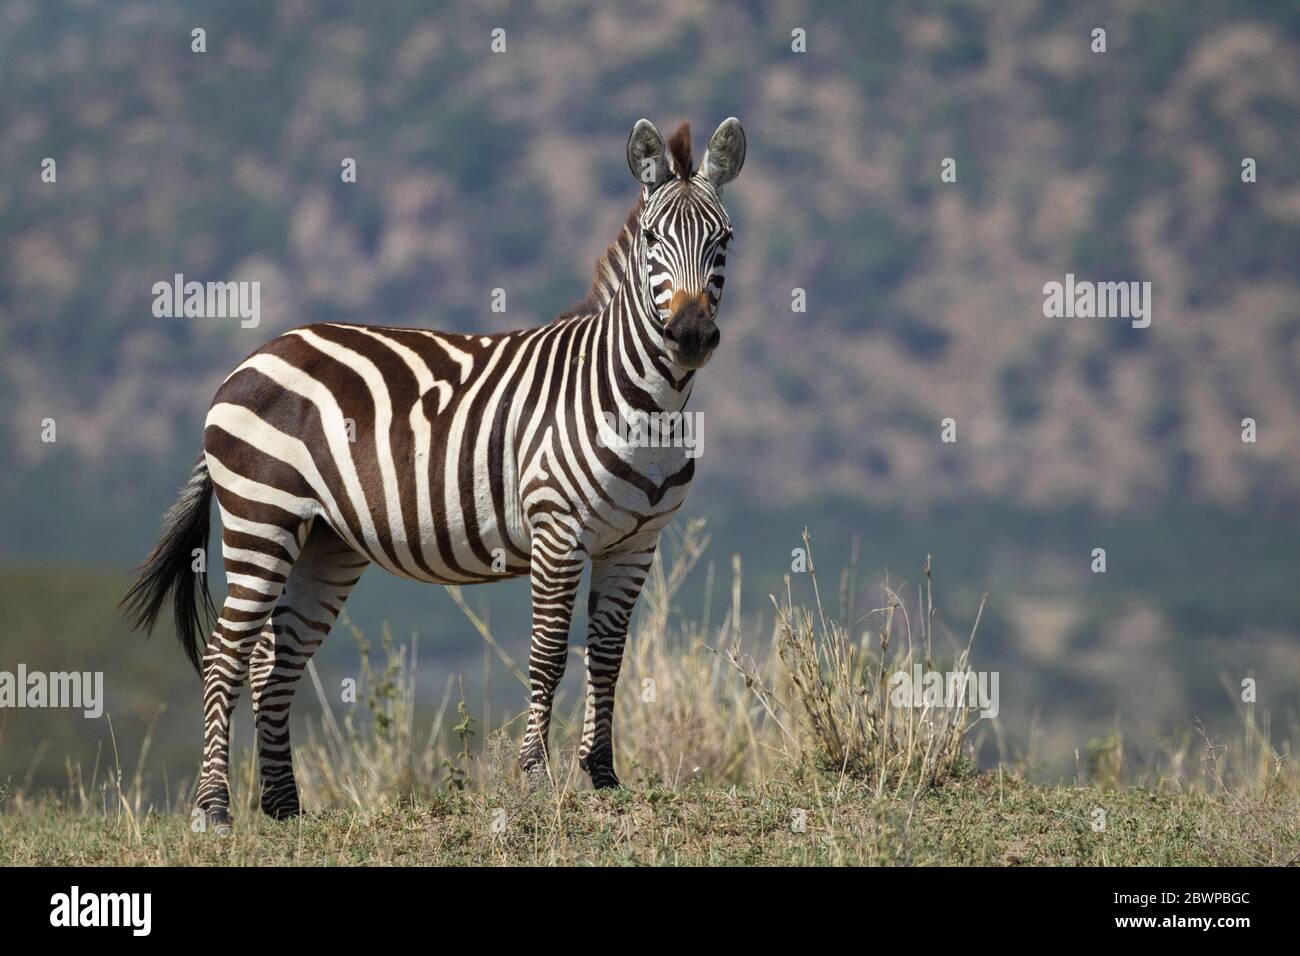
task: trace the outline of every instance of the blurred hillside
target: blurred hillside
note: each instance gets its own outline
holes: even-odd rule
[[[325,318],[488,331],[541,323],[585,292],[591,263],[616,232],[635,194],[622,153],[633,120],[696,121],[697,148],[726,114],[743,118],[751,145],[745,172],[726,197],[738,234],[724,306],[724,346],[696,393],[709,425],[701,494],[771,503],[838,495],[918,506],[980,494],[1035,505],[1077,500],[1109,511],[1174,499],[1287,507],[1300,499],[1300,163],[1300,6],[1272,3],[1110,4],[1066,15],[1049,3],[852,4],[811,13],[798,4],[670,5],[633,14],[572,4],[486,4],[428,12],[425,4],[38,2],[0,2],[0,343],[1,494],[60,493],[41,519],[47,535],[80,514],[78,502],[107,489],[119,510],[154,514],[197,450],[201,416],[216,386],[236,361],[279,330]],[[1041,286],[1072,272],[1082,278],[1151,280],[1155,322],[1145,331],[1120,320],[1043,318]],[[196,280],[261,279],[263,323],[153,318],[151,284],[179,272]],[[1259,420],[1258,444],[1240,442],[1240,419]],[[1108,53],[1090,53],[1090,29],[1108,29]],[[40,421],[59,422],[57,447],[40,443]],[[957,444],[938,441],[942,418],[958,419]],[[790,53],[790,29],[808,30],[808,53]],[[190,52],[191,27],[206,27],[208,53]],[[357,159],[358,183],[340,182],[341,158]],[[489,311],[492,288],[508,290],[508,313]],[[58,160],[58,183],[40,182],[43,157]],[[808,313],[790,312],[792,288],[807,289]],[[942,158],[957,159],[958,182],[940,183]],[[493,27],[506,28],[507,52],[488,52]],[[1239,181],[1244,156],[1257,160],[1259,182]],[[22,525],[9,525],[0,549],[15,554]],[[141,461],[157,462],[158,485],[141,480]]]

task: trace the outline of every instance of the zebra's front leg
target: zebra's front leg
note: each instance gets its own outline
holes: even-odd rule
[[[631,614],[652,560],[654,548],[653,543],[650,549],[593,559],[588,610],[588,635],[586,656],[587,688],[583,733],[579,753],[579,765],[586,771],[597,789],[617,788],[620,783],[614,768],[612,730],[615,694]]]
[[[532,627],[529,662],[530,702],[528,723],[519,754],[519,765],[530,774],[549,774],[549,735],[554,693],[564,673],[568,652],[568,640],[574,602],[587,554],[576,545],[563,546],[540,531],[534,535],[531,557]]]

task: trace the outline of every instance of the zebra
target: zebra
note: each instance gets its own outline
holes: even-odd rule
[[[202,453],[122,604],[133,628],[149,633],[170,593],[178,639],[203,681],[204,747],[196,801],[206,820],[226,832],[232,823],[228,779],[230,722],[243,683],[250,684],[259,762],[261,810],[275,818],[295,817],[301,809],[292,768],[288,718],[295,685],[369,564],[410,579],[457,586],[529,575],[532,601],[528,716],[517,760],[534,781],[549,777],[549,731],[554,693],[566,667],[570,624],[581,574],[590,562],[585,709],[577,761],[597,789],[618,787],[612,736],[614,698],[629,622],[662,530],[682,503],[694,474],[695,455],[670,443],[619,442],[608,421],[640,414],[682,412],[721,337],[716,320],[732,228],[720,192],[742,169],[747,138],[734,116],[717,127],[696,170],[687,122],[666,141],[649,120],[638,120],[628,138],[627,161],[641,192],[615,241],[599,260],[588,296],[544,326],[486,336],[333,322],[304,326],[280,335],[249,356],[221,384],[206,415]],[[196,548],[207,554],[210,502],[216,498],[228,592],[218,613],[203,574],[190,570]]]

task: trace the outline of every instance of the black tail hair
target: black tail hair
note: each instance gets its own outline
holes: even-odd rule
[[[164,517],[160,539],[137,571],[139,576],[119,604],[132,628],[147,634],[151,632],[169,592],[173,594],[173,614],[178,640],[195,669],[201,673],[200,656],[207,630],[217,615],[207,585],[207,547],[209,536],[209,511],[213,487],[205,458],[201,455],[179,497]],[[202,571],[192,572],[193,550],[203,548]]]

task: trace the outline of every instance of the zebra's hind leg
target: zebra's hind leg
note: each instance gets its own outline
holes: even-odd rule
[[[303,522],[296,531],[278,527],[269,535],[264,524],[253,534],[253,526],[222,508],[222,549],[228,589],[224,605],[203,653],[204,707],[204,754],[196,801],[208,825],[216,832],[228,832],[231,822],[229,783],[230,726],[232,714],[247,675],[251,654],[283,590],[289,574],[299,554],[309,524]]]
[[[652,560],[655,544],[652,540],[648,549],[593,558],[588,607],[588,635],[586,655],[587,687],[583,734],[578,754],[579,764],[589,775],[596,789],[616,788],[621,785],[614,769],[612,734],[615,694],[630,618]]]
[[[346,600],[368,563],[368,559],[358,554],[322,522],[317,522],[310,532],[280,598],[253,651],[250,667],[251,693],[256,726],[261,787],[261,810],[276,819],[292,818],[300,812],[298,792],[293,773],[289,725],[290,708],[295,688],[312,655],[328,635]]]

